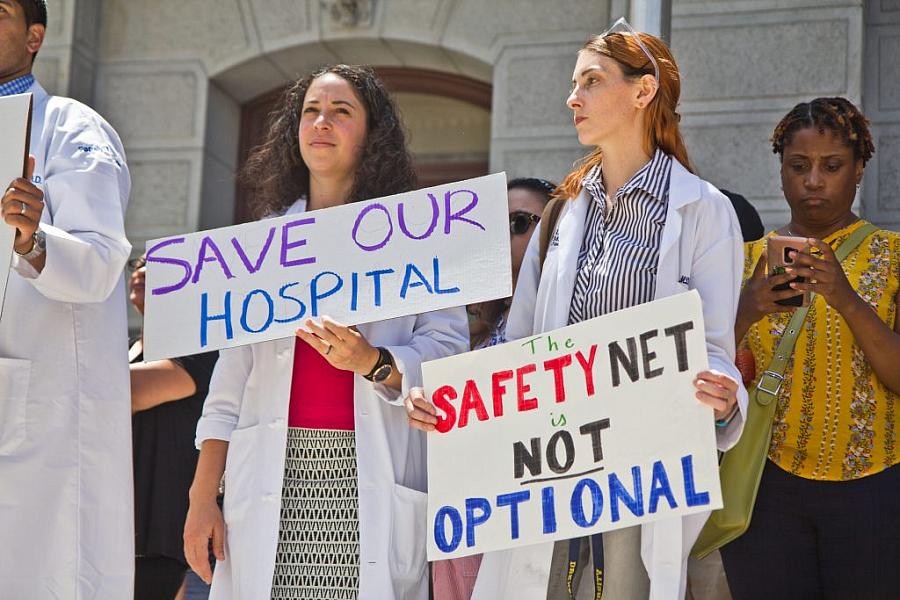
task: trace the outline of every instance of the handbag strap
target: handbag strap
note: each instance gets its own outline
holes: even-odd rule
[[[768,405],[778,394],[784,379],[784,373],[792,353],[810,306],[806,306],[795,311],[777,347],[772,359],[767,368],[760,377],[757,383],[754,396],[757,403],[764,406]],[[836,258],[840,264],[851,252],[855,250],[866,237],[878,230],[876,226],[870,223],[866,223],[857,229],[841,243],[835,252]]]

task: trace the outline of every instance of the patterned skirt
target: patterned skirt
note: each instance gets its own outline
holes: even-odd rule
[[[290,427],[288,431],[279,538],[272,588],[271,600],[353,600],[357,598],[359,583],[359,540],[357,474],[354,431],[296,428]]]

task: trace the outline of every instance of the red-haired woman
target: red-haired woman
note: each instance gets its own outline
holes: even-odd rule
[[[568,102],[580,142],[595,149],[560,185],[561,194],[569,199],[561,213],[542,270],[539,264],[538,236],[533,236],[521,268],[507,327],[508,339],[523,338],[695,288],[702,298],[710,370],[696,374],[696,399],[715,410],[718,446],[724,450],[734,444],[740,434],[747,398],[734,363],[734,320],[738,301],[742,259],[741,233],[730,202],[717,189],[694,174],[679,129],[680,76],[674,59],[665,43],[652,35],[627,31],[592,37],[578,53]],[[604,592],[608,598],[681,598],[685,592],[687,556],[706,518],[706,513],[680,519],[671,519],[603,534]],[[565,588],[570,541],[524,548],[485,555],[473,598],[548,598],[565,598],[570,597]],[[579,563],[591,565],[584,539]],[[593,591],[594,576],[585,576],[580,583]]]

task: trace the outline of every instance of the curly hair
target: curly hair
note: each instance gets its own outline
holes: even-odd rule
[[[842,97],[824,97],[815,99],[810,102],[797,104],[777,125],[771,139],[773,152],[783,158],[785,147],[790,144],[794,134],[801,129],[816,128],[820,134],[827,129],[840,136],[846,146],[852,148],[855,160],[861,160],[864,165],[873,155],[875,150],[873,141],[868,128],[868,120],[854,104]]]
[[[395,103],[387,90],[370,67],[338,64],[320,68],[289,86],[282,96],[276,108],[268,117],[267,132],[262,143],[252,150],[240,174],[239,181],[250,198],[250,209],[255,218],[281,213],[301,197],[308,197],[310,176],[308,168],[301,156],[299,142],[299,127],[302,107],[307,91],[314,80],[329,73],[339,76],[352,86],[365,108],[367,116],[366,136],[354,177],[354,181],[349,201],[354,202],[408,191],[415,188],[417,180],[411,156],[406,145],[406,135]]]

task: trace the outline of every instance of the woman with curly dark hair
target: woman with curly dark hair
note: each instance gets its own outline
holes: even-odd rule
[[[402,400],[411,385],[421,384],[420,363],[466,350],[468,341],[465,311],[462,307],[348,327],[326,317],[306,320],[294,340],[277,340],[221,351],[196,433],[201,450],[184,534],[186,558],[198,574],[213,585],[211,598],[345,599],[386,597],[424,599],[429,595],[425,551],[425,436],[407,427]],[[291,86],[271,118],[265,142],[249,158],[242,179],[253,195],[255,215],[261,218],[325,208],[411,190],[416,181],[396,107],[374,72],[366,67],[338,65],[318,70]],[[206,557],[210,538],[218,563],[213,578]],[[216,491],[225,469],[223,510],[216,505]]]
[[[406,143],[405,134],[397,110],[387,91],[371,69],[345,65],[334,65],[319,69],[290,86],[284,93],[278,107],[270,114],[268,130],[263,143],[252,151],[241,174],[241,182],[251,199],[252,214],[258,218],[284,213],[297,199],[309,196],[312,165],[308,165],[306,159],[316,160],[303,154],[298,133],[305,111],[303,101],[314,81],[326,75],[335,76],[345,81],[352,87],[365,109],[364,121],[358,122],[366,128],[365,138],[359,149],[359,155],[351,158],[356,166],[352,177],[341,180],[341,186],[347,186],[346,197],[350,202],[380,197],[415,189],[416,177]],[[318,204],[319,198],[309,198],[308,211],[345,202],[321,199],[328,204]]]

